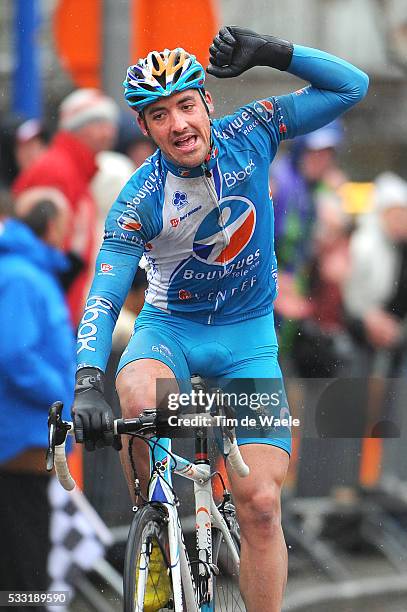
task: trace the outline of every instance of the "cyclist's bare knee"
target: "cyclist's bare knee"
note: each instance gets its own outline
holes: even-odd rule
[[[288,466],[288,455],[279,448],[269,446],[248,445],[241,447],[242,455],[250,468],[250,475],[243,479],[229,470],[233,495],[237,510],[242,539],[250,540],[258,546],[262,546],[281,529],[281,510],[280,503],[281,489]]]
[[[280,529],[281,523],[280,490],[273,482],[260,490],[249,492],[237,505],[237,509],[242,538],[249,540],[257,540],[267,546],[270,540],[276,532]]]
[[[157,407],[161,401],[165,391],[162,384],[157,388],[161,396],[157,397],[156,390],[156,383],[157,379],[169,379],[172,391],[174,385],[175,377],[170,368],[160,361],[152,359],[140,359],[131,362],[122,368],[117,377],[116,382],[116,387],[119,397],[123,418],[133,418],[139,415],[144,409]]]

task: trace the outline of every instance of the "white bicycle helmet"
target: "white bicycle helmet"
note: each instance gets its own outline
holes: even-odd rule
[[[180,47],[172,50],[166,49],[160,52],[152,51],[146,57],[139,60],[137,64],[128,67],[126,78],[123,84],[125,90],[124,95],[127,102],[133,110],[140,112],[149,104],[159,99],[184,90],[193,88],[199,90],[203,98],[203,90],[205,79],[205,71],[194,55],[190,54]]]

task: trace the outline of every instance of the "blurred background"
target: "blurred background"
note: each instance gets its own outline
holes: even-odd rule
[[[107,211],[127,179],[154,149],[153,143],[141,135],[122,98],[122,83],[127,66],[151,50],[183,46],[207,65],[209,44],[221,24],[235,24],[336,54],[368,72],[371,84],[366,98],[337,122],[291,143],[284,143],[269,172],[276,214],[276,251],[280,269],[280,295],[275,306],[281,357],[291,409],[303,425],[294,435],[294,450],[284,494],[283,523],[291,557],[285,610],[320,611],[407,611],[407,458],[406,454],[407,254],[407,12],[405,0],[287,0],[282,4],[274,0],[162,0],[1,0],[0,11],[0,221],[13,218],[33,230],[40,250],[42,243],[59,249],[67,260],[65,271],[54,275],[65,291],[60,306],[66,308],[66,332],[74,332],[81,315]],[[37,512],[47,548],[39,561],[45,572],[24,588],[43,588],[49,578],[53,588],[76,588],[72,610],[120,610],[120,574],[124,544],[132,512],[116,453],[109,449],[84,456],[75,448],[70,463],[88,501],[73,502],[42,478],[42,435],[6,452],[11,438],[25,435],[6,420],[16,406],[7,396],[0,411],[0,530],[19,520],[32,530],[24,502],[29,478],[35,492],[38,482],[44,499]],[[290,75],[258,67],[228,82],[208,77],[207,86],[215,98],[215,116],[221,116],[254,99],[294,91],[304,84]],[[108,396],[119,414],[114,388],[115,367],[143,302],[146,279],[140,268],[117,326],[108,373]],[[58,331],[38,308],[31,314],[40,329],[52,330],[34,348],[41,363],[50,358],[44,344],[59,341]],[[0,302],[5,324],[14,326],[18,300],[6,299],[5,285],[0,284]],[[27,557],[26,532],[16,529],[6,542],[22,561]],[[0,564],[0,584],[3,590],[13,588],[6,561]],[[44,424],[50,399],[45,392],[36,414]],[[6,268],[11,247],[2,244],[0,232],[0,260]],[[0,377],[10,377],[10,361],[0,361]],[[57,374],[67,380],[69,357]],[[68,406],[73,381],[70,377],[64,391]],[[38,285],[29,290],[47,293],[39,274]],[[9,355],[9,337],[3,332],[4,354]],[[191,508],[183,507],[187,530]],[[55,240],[55,219],[59,219],[60,237]],[[14,507],[22,507],[20,520],[15,518]],[[23,244],[17,232],[10,242]],[[21,256],[27,257],[32,247],[25,246]],[[81,516],[74,522],[65,517]]]

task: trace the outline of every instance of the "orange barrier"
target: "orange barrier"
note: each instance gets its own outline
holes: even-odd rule
[[[362,445],[361,459],[359,473],[359,482],[362,487],[370,488],[377,485],[381,474],[381,469],[383,446],[383,441],[379,438],[363,438]]]
[[[124,63],[133,62],[153,49],[161,50],[166,47],[171,48],[181,46],[194,53],[205,67],[208,63],[209,57],[208,48],[219,27],[218,8],[218,0],[130,0],[130,58],[123,58]],[[102,79],[102,52],[103,2],[99,0],[59,0],[53,19],[53,27],[56,49],[62,65],[70,74],[77,87],[101,87]]]
[[[76,86],[101,88],[102,31],[102,18],[103,2],[99,0],[60,0],[54,14],[53,25],[56,49],[62,65],[70,74]]]
[[[188,51],[196,55],[199,61],[206,67],[209,57],[208,48],[218,29],[219,23],[217,11],[217,0],[132,0],[130,21],[132,25],[131,32],[132,36],[130,56],[132,63],[152,50],[160,50],[167,48],[183,47]]]

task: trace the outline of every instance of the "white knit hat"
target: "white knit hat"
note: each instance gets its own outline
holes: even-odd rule
[[[106,96],[100,91],[96,89],[85,88],[79,89],[70,94],[62,101],[59,111],[59,128],[65,130],[72,131],[77,129],[91,121],[106,120],[114,123],[118,122],[119,114],[118,104],[111,98]]]
[[[379,175],[374,182],[375,189],[374,196],[376,208],[381,210],[398,206],[407,207],[407,182],[396,174],[391,172],[386,172]]]

